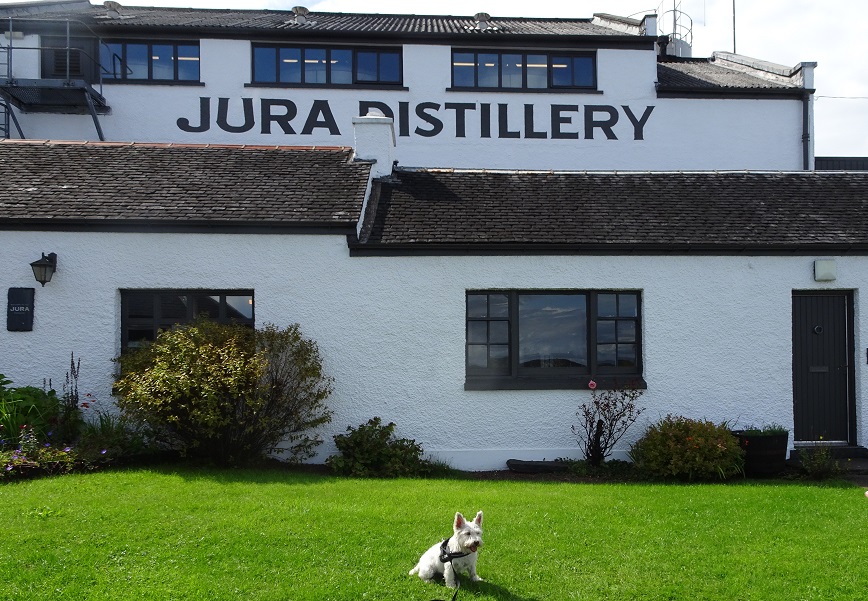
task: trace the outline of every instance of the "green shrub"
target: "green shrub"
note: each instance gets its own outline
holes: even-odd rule
[[[823,480],[837,478],[841,476],[844,470],[835,455],[831,446],[823,444],[799,450],[799,461],[802,474],[806,479],[817,480]]]
[[[707,420],[697,420],[679,416],[668,415],[663,419],[649,427],[645,434],[633,445],[630,456],[640,469],[654,477],[694,480],[724,479],[743,473],[744,453],[726,423],[717,425]]]
[[[256,331],[243,326],[222,324],[201,319],[192,323],[159,333],[155,341],[118,358],[121,369],[114,388],[119,408],[134,421],[146,424],[184,454],[221,463],[236,463],[257,460],[273,452],[287,452],[291,461],[309,458],[321,440],[310,433],[314,428],[331,420],[331,413],[324,404],[332,389],[332,381],[323,371],[321,357],[316,343],[303,337],[297,324],[282,330],[272,326]],[[288,441],[289,447],[281,447],[282,441]]]
[[[443,464],[423,458],[423,448],[413,439],[396,438],[394,434],[396,424],[392,423],[383,426],[381,418],[375,417],[357,428],[347,427],[347,434],[334,435],[334,440],[340,454],[327,458],[326,463],[338,474],[357,477],[415,477],[432,475],[448,471],[448,467]]]
[[[0,447],[18,445],[18,437],[22,428],[29,426],[40,440],[46,439],[58,423],[60,411],[60,402],[54,390],[45,390],[34,386],[8,387],[12,382],[0,373],[0,442]]]

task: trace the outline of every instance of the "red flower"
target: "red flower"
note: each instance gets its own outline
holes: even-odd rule
[[[592,390],[594,390],[597,388],[597,384],[594,380],[590,380],[588,383],[588,388]]]

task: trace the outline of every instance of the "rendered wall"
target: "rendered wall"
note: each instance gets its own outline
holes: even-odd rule
[[[445,46],[409,45],[404,47],[404,90],[359,89],[309,89],[251,86],[250,41],[201,40],[201,85],[105,84],[102,89],[112,112],[99,118],[107,141],[352,146],[352,119],[375,105],[396,117],[397,159],[404,166],[579,170],[664,170],[739,169],[802,170],[802,105],[800,100],[706,99],[668,99],[655,96],[656,62],[654,50],[598,50],[598,93],[523,93],[451,91],[451,47]],[[98,139],[90,115],[18,114],[25,137],[33,139]],[[618,119],[608,130],[593,123]],[[281,120],[292,110],[294,117]]]
[[[569,428],[579,404],[590,397],[589,391],[464,391],[465,290],[487,288],[617,288],[642,290],[644,361],[648,389],[640,402],[648,409],[631,433],[638,435],[647,424],[669,413],[746,423],[778,422],[792,426],[791,291],[832,288],[855,290],[856,356],[866,346],[868,317],[857,292],[868,285],[868,257],[837,257],[838,279],[829,286],[813,282],[811,257],[349,257],[343,236],[129,234],[1,232],[0,237],[0,276],[4,297],[8,287],[36,287],[34,331],[0,333],[0,371],[19,385],[39,384],[49,376],[60,389],[72,350],[81,360],[81,392],[109,400],[114,358],[120,347],[120,288],[254,288],[257,324],[299,322],[306,335],[318,341],[336,386],[330,403],[336,412],[317,462],[333,450],[331,436],[376,416],[398,423],[398,436],[414,438],[428,451],[462,469],[503,469],[506,458],[536,459],[580,455]],[[29,265],[42,252],[58,253],[58,272],[43,289],[34,281]],[[856,360],[859,443],[865,445],[865,368]],[[278,262],[264,269],[262,256]],[[623,441],[620,458],[630,441]]]

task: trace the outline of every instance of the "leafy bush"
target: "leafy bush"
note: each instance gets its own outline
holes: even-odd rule
[[[60,407],[59,401],[54,390],[46,390],[32,386],[16,387],[8,387],[12,382],[0,373],[0,446],[17,444],[20,431],[23,427],[27,426],[34,430],[36,436],[41,439],[45,439],[58,422]]]
[[[423,458],[423,448],[413,439],[396,438],[394,434],[396,424],[390,423],[384,426],[380,417],[375,417],[357,428],[347,427],[347,434],[334,435],[334,440],[340,454],[328,458],[326,462],[336,473],[356,477],[414,477],[431,475],[448,471],[448,466]]]
[[[596,381],[590,380],[589,387],[592,391],[592,399],[590,403],[583,403],[576,414],[582,422],[577,428],[574,424],[571,428],[581,447],[586,461],[592,466],[599,467],[611,453],[615,445],[645,409],[636,406],[636,402],[644,391],[637,388],[615,388],[598,392]]]
[[[146,424],[165,437],[169,444],[187,455],[223,463],[236,463],[259,459],[272,452],[288,452],[292,461],[309,458],[321,440],[311,435],[310,430],[330,421],[331,413],[324,404],[332,389],[332,381],[323,371],[321,357],[316,343],[303,337],[297,324],[282,330],[272,326],[256,331],[240,325],[226,325],[201,319],[192,323],[159,333],[155,341],[118,358],[121,369],[114,388],[120,410],[135,421]],[[283,440],[289,440],[289,448],[280,448]]]
[[[805,478],[813,480],[824,480],[840,477],[844,470],[835,455],[831,446],[821,444],[810,448],[801,449],[799,453],[799,461],[802,474]],[[822,436],[820,440],[822,443]]]
[[[744,453],[726,423],[717,425],[707,420],[697,420],[679,416],[668,415],[663,419],[652,425],[631,449],[631,457],[640,469],[655,477],[695,480],[725,479],[743,472]]]

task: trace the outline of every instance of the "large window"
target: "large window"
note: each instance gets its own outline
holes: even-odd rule
[[[596,88],[595,53],[561,53],[458,50],[452,50],[452,87],[460,89],[521,90],[547,90],[560,89],[571,90]]]
[[[111,41],[101,45],[100,60],[105,81],[115,81],[134,82],[138,81],[157,82],[198,82],[200,78],[200,51],[198,42],[179,42]]]
[[[138,347],[143,342],[155,340],[158,330],[170,328],[177,324],[187,323],[201,316],[223,323],[239,323],[254,327],[254,298],[252,290],[211,290],[194,289],[190,290],[121,290],[122,330],[122,349]]]
[[[394,49],[355,49],[343,47],[319,47],[268,45],[253,45],[253,83],[311,86],[402,85],[402,68],[401,51]]]
[[[473,389],[519,388],[579,388],[587,386],[588,379],[641,385],[640,294],[634,291],[499,291],[469,291],[466,296],[466,388]]]

